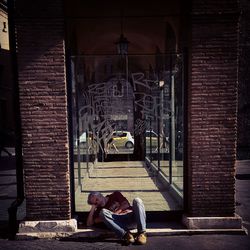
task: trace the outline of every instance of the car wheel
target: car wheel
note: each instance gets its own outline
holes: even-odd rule
[[[127,141],[129,142],[126,142],[125,147],[128,148],[132,148],[134,146],[132,142],[131,141]]]

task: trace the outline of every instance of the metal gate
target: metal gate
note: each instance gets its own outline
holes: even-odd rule
[[[101,55],[75,56],[71,57],[72,85],[73,142],[74,151],[75,198],[77,211],[88,211],[88,206],[83,204],[89,190],[89,186],[93,188],[99,179],[97,172],[102,174],[105,183],[103,187],[97,185],[95,188],[105,192],[107,183],[112,177],[112,171],[108,176],[103,174],[107,170],[103,166],[114,166],[116,161],[120,163],[119,174],[128,166],[137,165],[141,162],[140,168],[145,169],[147,175],[155,184],[157,188],[153,195],[157,193],[163,197],[163,203],[156,207],[148,206],[148,211],[177,210],[182,209],[183,199],[183,105],[183,54],[158,54],[156,55]],[[141,188],[131,189],[131,181],[127,190],[134,193],[140,189],[147,190],[145,182],[141,182]],[[166,192],[167,189],[174,205],[167,206],[168,201],[162,192]],[[129,174],[129,166],[126,172],[130,179],[136,178],[136,172]],[[120,188],[113,186],[113,191]],[[127,181],[121,177],[122,182]],[[112,187],[107,190],[112,191]]]

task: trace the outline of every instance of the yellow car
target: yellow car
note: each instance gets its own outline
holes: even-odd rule
[[[134,139],[131,134],[130,132],[126,131],[114,131],[112,134],[113,141],[112,141],[116,147],[124,147],[129,149],[134,147]]]

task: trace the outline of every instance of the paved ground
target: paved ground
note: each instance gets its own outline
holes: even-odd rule
[[[66,250],[84,249],[91,250],[100,250],[104,249],[109,250],[126,250],[124,249],[131,250],[135,249],[140,250],[198,250],[249,250],[250,244],[250,238],[246,236],[228,235],[197,235],[193,236],[176,236],[152,237],[148,238],[148,243],[143,246],[129,245],[131,246],[122,246],[121,243],[115,240],[97,240],[99,239],[91,240],[65,241],[59,240],[36,240],[18,241],[14,241],[0,240],[0,249],[10,250],[19,249],[28,250],[36,249],[43,250],[41,249]]]
[[[242,218],[244,227],[248,229],[250,236],[250,160],[246,161],[239,161],[237,162],[236,175],[236,213],[240,215]]]
[[[184,250],[214,250],[250,250],[250,235],[244,235],[215,234],[207,235],[177,235],[156,237],[156,236],[148,238],[148,243],[144,246],[122,246],[120,242],[113,239],[104,239],[68,238],[53,240],[26,240],[10,241],[5,239],[7,231],[6,227],[7,223],[7,207],[15,197],[15,169],[2,160],[0,162],[0,218],[1,222],[0,233],[0,249],[54,249],[67,249],[71,250],[78,249],[110,249],[146,249],[159,250],[163,249]],[[237,162],[236,183],[236,211],[243,219],[243,224],[250,232],[250,161],[242,161]],[[23,213],[19,211],[21,217]],[[25,210],[23,206],[22,209]]]
[[[76,193],[76,210],[80,212],[84,211],[85,212],[89,211],[90,206],[86,204],[87,197],[90,191],[100,191],[105,195],[117,190],[121,191],[125,197],[127,197],[130,202],[131,203],[134,198],[139,197],[143,200],[145,207],[147,211],[160,211],[179,210],[181,208],[169,193],[166,185],[159,181],[157,177],[144,166],[143,162],[137,161],[118,161],[114,162],[108,162],[98,163],[88,172],[84,166],[81,167],[82,177],[82,193],[79,187]]]

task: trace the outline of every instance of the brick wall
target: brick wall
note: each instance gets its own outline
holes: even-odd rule
[[[64,30],[61,1],[21,1],[16,1],[16,15],[18,58],[18,65],[20,96],[20,102],[23,145],[23,153],[25,184],[25,190],[27,219],[35,220],[39,219],[43,220],[50,219],[70,219],[70,189],[69,166],[67,119],[67,109],[65,67],[64,36]]]
[[[246,0],[240,0],[241,13],[239,27],[239,88],[239,92],[238,97],[239,101],[238,112],[238,142],[237,140],[238,146],[237,151],[238,159],[250,159],[250,65],[249,61],[250,55],[250,2]]]
[[[190,84],[188,87],[188,122],[189,132],[188,137],[189,143],[188,162],[189,166],[188,171],[189,192],[188,197],[189,213],[193,216],[230,216],[234,214],[235,209],[234,200],[235,189],[234,177],[236,153],[236,145],[237,97],[237,26],[238,20],[237,1],[208,1],[192,0],[192,32],[190,58],[191,63],[190,68]]]

